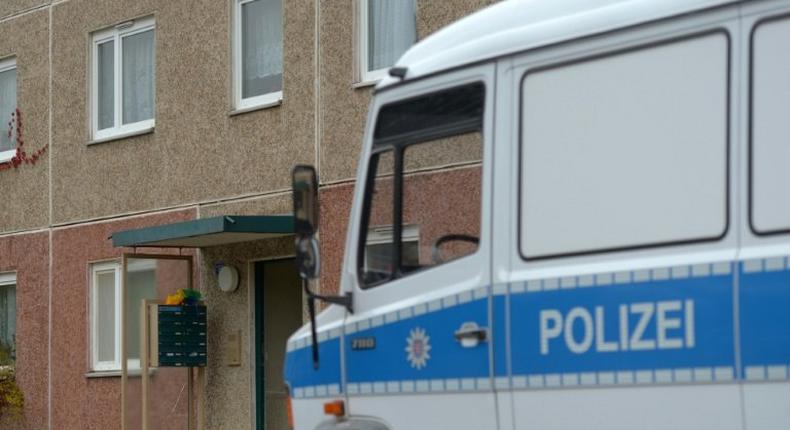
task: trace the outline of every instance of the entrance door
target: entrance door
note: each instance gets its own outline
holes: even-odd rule
[[[284,430],[288,428],[285,404],[286,398],[285,385],[283,377],[283,367],[286,343],[289,335],[302,326],[302,296],[301,287],[294,258],[265,261],[255,263],[255,341],[256,357],[255,376],[256,398],[256,429],[261,430]]]

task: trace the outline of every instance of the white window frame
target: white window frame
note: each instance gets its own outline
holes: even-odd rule
[[[3,72],[15,69],[17,69],[16,58],[8,58],[0,61],[0,73]],[[0,151],[0,163],[9,162],[16,154],[17,151],[15,147],[14,149],[4,151]],[[6,118],[1,120],[3,124],[7,123],[10,119]],[[17,95],[17,106],[18,104],[18,93]],[[17,77],[18,80],[18,74]]]
[[[369,25],[368,19],[369,15],[369,0],[357,0],[356,39],[357,50],[356,54],[358,66],[357,80],[358,80],[357,86],[372,85],[376,83],[387,76],[389,70],[392,66],[374,70],[369,70],[369,66],[368,62],[369,58],[369,33],[368,29]]]
[[[0,273],[0,286],[15,285],[17,285],[16,278],[16,274],[15,272],[12,272],[8,273]]]
[[[91,265],[90,306],[91,369],[94,371],[116,371],[121,370],[121,323],[120,318],[122,297],[120,284],[121,268],[119,262],[114,261],[110,262],[95,263]],[[98,320],[97,316],[98,306],[97,296],[98,281],[98,274],[112,272],[115,278],[115,313],[114,320],[115,324],[114,331],[114,352],[115,360],[111,361],[99,361],[98,356],[99,347],[98,342]]]
[[[283,98],[283,90],[263,94],[258,96],[242,98],[242,24],[241,16],[242,6],[256,0],[233,0],[233,14],[232,59],[233,63],[232,68],[233,80],[233,108],[236,110],[246,110],[270,106],[274,106],[280,104]],[[283,8],[286,0],[282,0]]]
[[[122,89],[123,81],[122,70],[123,38],[151,30],[155,31],[155,21],[153,17],[149,17],[119,24],[115,27],[97,32],[92,35],[91,48],[91,96],[90,105],[91,109],[90,118],[92,140],[96,141],[113,138],[117,138],[147,132],[153,130],[155,125],[155,118],[156,104],[154,98],[154,118],[144,120],[129,124],[122,124]],[[109,41],[114,41],[114,72],[114,108],[114,127],[99,130],[98,93],[98,48],[100,44]],[[156,55],[156,48],[154,42],[154,59]],[[154,95],[156,83],[154,80]]]
[[[365,248],[371,245],[389,244],[394,243],[394,228],[390,226],[369,227]],[[403,225],[402,230],[402,242],[412,242],[416,243],[419,251],[419,239],[420,235],[419,230],[419,226],[415,225]],[[364,261],[363,266],[366,271],[368,270],[367,252],[364,252]]]

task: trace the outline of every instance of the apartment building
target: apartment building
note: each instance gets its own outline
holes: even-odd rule
[[[140,377],[122,377],[121,338],[138,339],[140,333],[124,324],[138,310],[121,297],[123,253],[191,256],[194,267],[187,271],[203,294],[208,311],[208,358],[201,383],[200,418],[205,429],[284,429],[282,358],[286,336],[303,322],[303,301],[293,263],[293,242],[287,216],[290,212],[290,170],[297,162],[317,165],[320,174],[321,234],[324,268],[319,288],[326,293],[337,289],[357,160],[372,86],[413,42],[494,0],[7,0],[0,2],[0,284],[0,365],[12,363],[24,400],[24,428],[39,429],[139,428]],[[186,428],[183,385],[177,378],[158,387],[151,401],[155,427]],[[163,293],[158,284],[178,285],[162,261],[127,260],[127,285],[154,285],[152,294]],[[235,236],[229,228],[214,235],[193,233],[218,220],[231,223],[251,215],[252,230]],[[234,267],[239,286],[228,292],[218,289],[218,271],[225,266]],[[152,234],[174,239],[168,243],[142,240]],[[152,378],[164,379],[168,373],[161,368]],[[141,352],[125,348],[127,358]]]

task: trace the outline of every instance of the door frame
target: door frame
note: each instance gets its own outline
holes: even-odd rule
[[[262,367],[257,364],[263,352],[262,345],[264,339],[263,326],[264,314],[257,309],[263,309],[263,295],[257,292],[265,287],[263,267],[268,263],[279,262],[289,260],[295,260],[295,255],[291,254],[252,260],[248,261],[249,285],[251,286],[249,294],[252,336],[254,344],[250,349],[251,381],[252,402],[251,409],[252,428],[263,430],[265,418],[264,405],[264,373]]]

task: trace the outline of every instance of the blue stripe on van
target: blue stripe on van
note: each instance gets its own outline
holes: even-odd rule
[[[340,338],[334,338],[319,343],[319,366],[316,370],[313,365],[312,348],[308,346],[287,352],[285,361],[284,374],[294,397],[308,397],[336,395],[341,392]]]
[[[739,288],[741,355],[743,364],[740,377],[749,380],[788,380],[790,360],[790,271],[784,257],[743,262],[740,266],[740,284]]]
[[[399,381],[431,380],[453,378],[487,378],[489,374],[488,343],[482,342],[472,348],[463,348],[452,334],[465,322],[474,321],[481,327],[486,327],[488,323],[488,299],[484,298],[449,306],[419,315],[353,333],[346,336],[345,342],[347,365],[347,375],[350,394],[357,390],[352,384]],[[423,332],[427,339],[422,348],[428,347],[426,360],[422,363],[415,357],[409,361],[409,338],[422,337]],[[352,342],[356,339],[376,338],[375,349],[363,350],[352,350]],[[366,386],[360,386],[359,391],[366,391]]]
[[[617,283],[614,277],[611,284],[567,289],[557,289],[511,294],[511,328],[512,368],[515,375],[540,375],[544,375],[589,372],[596,373],[594,380],[599,384],[597,372],[634,371],[640,370],[652,372],[663,369],[735,368],[734,342],[732,273],[693,277],[691,271],[684,271],[679,279],[668,274],[668,279],[633,281],[633,273],[624,283]],[[643,373],[644,383],[672,382],[676,379],[671,371],[664,381],[652,374]],[[572,385],[577,376],[573,376],[558,385]]]
[[[790,380],[790,262],[783,258],[736,263],[705,264],[531,281],[495,286],[491,298],[494,359],[494,388],[489,377],[488,352],[484,343],[473,349],[462,349],[451,335],[463,322],[475,320],[481,326],[488,324],[486,287],[423,304],[346,326],[345,349],[349,395],[428,391],[487,391],[506,388],[523,389],[559,386],[672,383],[775,379]],[[313,372],[309,345],[290,345],[286,361],[286,377],[297,397],[331,396],[340,391],[339,337],[321,343],[321,369]],[[416,327],[429,336],[430,356],[424,367],[413,367],[407,359],[407,340]],[[734,267],[738,269],[741,363],[736,369],[734,321]],[[351,349],[351,343],[357,338],[375,338],[375,349]],[[507,368],[506,309],[510,319],[511,375]],[[623,336],[621,329],[624,320],[628,328]],[[558,332],[559,317],[564,325]]]

